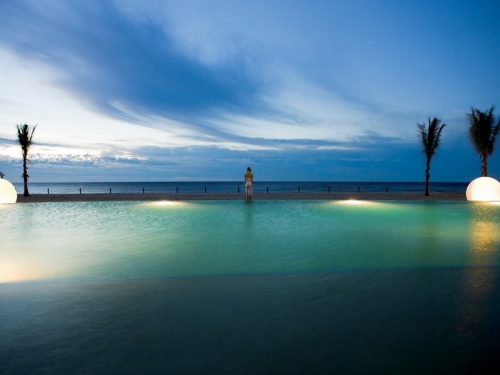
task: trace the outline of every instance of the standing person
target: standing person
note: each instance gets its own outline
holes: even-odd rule
[[[247,201],[252,199],[253,187],[254,180],[252,171],[250,167],[248,167],[245,174],[244,175],[244,186],[246,193],[246,197]]]

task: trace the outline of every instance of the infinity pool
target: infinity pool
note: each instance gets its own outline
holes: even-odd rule
[[[62,373],[321,373],[336,368],[338,373],[462,373],[488,365],[499,365],[500,323],[499,263],[500,259],[500,205],[456,202],[280,201],[194,201],[186,202],[89,202],[0,205],[0,374],[37,372]]]
[[[126,279],[189,276],[320,272],[328,271],[493,265],[498,265],[500,260],[500,205],[457,202],[441,203],[390,203],[358,201],[257,201],[249,204],[239,201],[198,201],[194,202],[159,202],[49,203],[8,205],[0,208],[1,222],[0,282],[52,279]]]

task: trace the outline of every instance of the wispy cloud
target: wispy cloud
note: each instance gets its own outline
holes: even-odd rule
[[[56,68],[60,72],[59,84],[91,105],[106,113],[128,120],[135,119],[121,107],[140,113],[156,114],[175,119],[184,119],[189,115],[207,116],[216,111],[252,111],[259,102],[257,84],[253,81],[244,60],[234,60],[216,68],[204,65],[183,55],[176,49],[175,45],[159,27],[145,20],[139,21],[128,18],[107,1],[93,2],[60,2],[48,7],[46,2],[3,2],[0,20],[3,26],[1,42],[28,58],[39,59]]]
[[[257,56],[271,54],[262,43],[249,50],[239,50],[224,59],[210,63],[194,56],[185,54],[176,41],[165,32],[170,28],[154,23],[153,16],[136,17],[107,1],[92,2],[36,3],[22,2],[4,3],[0,17],[3,27],[0,42],[24,56],[35,61],[42,61],[57,72],[53,84],[62,87],[74,97],[104,114],[141,125],[167,130],[191,132],[190,138],[205,138],[222,144],[235,141],[253,145],[259,139],[294,138],[306,139],[306,134],[312,139],[338,140],[346,137],[349,132],[355,134],[370,126],[365,120],[367,108],[358,108],[337,94],[306,82],[289,65],[280,70],[275,64],[284,61],[268,61]]]

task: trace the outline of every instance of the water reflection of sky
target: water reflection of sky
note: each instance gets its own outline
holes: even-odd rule
[[[90,279],[120,279],[210,275],[315,272],[342,270],[477,266],[499,264],[500,240],[500,206],[492,204],[474,204],[463,202],[361,202],[278,201],[256,201],[250,204],[239,201],[164,202],[92,202],[21,204],[2,207],[0,250],[0,282],[13,282],[30,280],[79,278]]]

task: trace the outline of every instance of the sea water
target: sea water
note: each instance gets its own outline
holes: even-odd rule
[[[163,193],[204,193],[206,188],[206,193],[237,193],[239,188],[243,192],[242,181],[172,181],[168,182],[90,182],[46,183],[38,182],[29,184],[29,193],[34,194],[80,194],[80,188],[82,194],[109,193],[110,189],[115,193]],[[424,182],[352,182],[330,181],[263,181],[255,180],[254,193],[297,193],[299,190],[304,193],[347,192],[400,192],[424,192]],[[465,193],[468,183],[464,182],[430,182],[429,186],[430,192],[461,192]],[[22,193],[24,188],[22,182],[13,183],[18,192]]]
[[[0,374],[41,373],[326,373],[334,367],[338,373],[468,373],[499,364],[497,349],[500,342],[500,290],[499,286],[500,238],[500,205],[459,202],[279,201],[200,201],[192,202],[77,202],[0,205]]]

